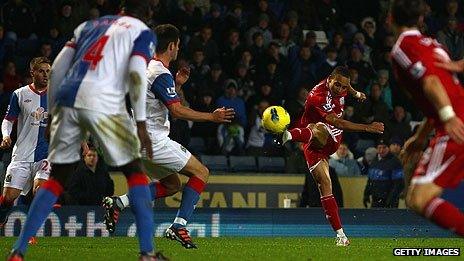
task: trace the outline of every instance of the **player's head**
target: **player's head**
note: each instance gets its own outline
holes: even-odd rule
[[[151,1],[147,0],[122,0],[120,6],[123,14],[132,16],[137,18],[143,21],[147,21],[150,17],[151,13],[151,7],[149,3]]]
[[[30,65],[30,71],[33,81],[34,85],[38,88],[43,88],[48,86],[48,82],[51,68],[51,63],[49,59],[45,57],[36,57],[31,60]]]
[[[172,61],[176,60],[178,55],[180,40],[180,33],[178,29],[174,25],[168,24],[163,24],[155,27],[154,31],[156,34],[158,42],[156,49],[156,54],[158,55],[162,54],[166,54],[170,57]]]
[[[424,14],[426,9],[426,6],[423,0],[394,0],[391,8],[391,12],[393,23],[397,26],[412,27],[416,27],[423,19]]]
[[[346,95],[350,85],[350,73],[348,68],[344,66],[337,66],[332,72],[328,78],[328,86],[332,94],[336,96],[342,95]]]

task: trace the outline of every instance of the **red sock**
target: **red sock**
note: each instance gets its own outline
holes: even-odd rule
[[[429,201],[426,206],[424,210],[424,216],[432,221],[436,224],[442,227],[452,231],[458,235],[464,238],[464,214],[457,208],[453,205],[447,201],[443,200],[442,198],[436,197]]]
[[[339,215],[338,206],[336,201],[333,195],[331,195],[327,196],[321,197],[321,201],[326,217],[331,225],[334,231],[336,231],[342,228],[342,227]]]
[[[155,199],[162,198],[168,196],[167,193],[167,189],[161,182],[157,181],[154,183],[155,187]]]
[[[307,143],[310,141],[313,135],[311,129],[309,128],[296,128],[289,130],[289,131],[292,137],[292,141]]]

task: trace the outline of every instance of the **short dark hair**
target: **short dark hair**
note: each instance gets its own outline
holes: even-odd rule
[[[121,9],[124,9],[124,12],[138,18],[142,20],[146,20],[148,19],[150,15],[150,11],[151,7],[150,8],[149,0],[122,0],[120,5]]]
[[[339,75],[348,78],[350,78],[350,75],[349,68],[345,66],[337,66],[332,72],[330,75],[330,77],[335,77],[333,76]]]
[[[45,63],[51,65],[51,61],[46,57],[36,57],[32,59],[30,63],[30,70],[32,70],[36,69],[38,65]]]
[[[401,26],[405,26],[410,27],[417,26],[420,17],[425,14],[425,4],[423,0],[394,0],[391,9],[393,21],[396,25]]]
[[[174,25],[170,24],[163,24],[155,27],[154,31],[156,34],[158,42],[156,49],[157,54],[158,53],[162,53],[166,51],[168,47],[171,42],[175,44],[177,44],[177,42],[180,38],[180,33],[179,31]]]

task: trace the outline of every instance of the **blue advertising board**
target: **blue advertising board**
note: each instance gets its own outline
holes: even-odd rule
[[[198,209],[188,227],[193,236],[202,237],[245,236],[296,236],[333,237],[334,233],[326,220],[322,210],[318,208],[282,209]],[[435,226],[424,219],[407,210],[389,209],[341,209],[340,212],[346,233],[352,237],[452,237],[453,234]],[[103,210],[98,207],[62,207],[49,215],[45,225],[38,231],[37,236],[68,237],[105,237],[110,236],[103,223]],[[0,232],[0,236],[18,236],[26,218],[26,208],[15,208],[11,214],[4,228]],[[135,222],[132,212],[128,209],[121,214],[114,236],[135,236],[136,231]],[[156,221],[155,236],[160,237],[175,217],[176,209],[154,209],[155,223]]]

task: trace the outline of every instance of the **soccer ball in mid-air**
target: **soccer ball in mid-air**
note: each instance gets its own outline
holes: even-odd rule
[[[290,116],[286,110],[283,107],[279,106],[273,106],[269,107],[263,112],[262,123],[263,128],[270,132],[275,134],[279,134],[285,131],[290,123]]]

